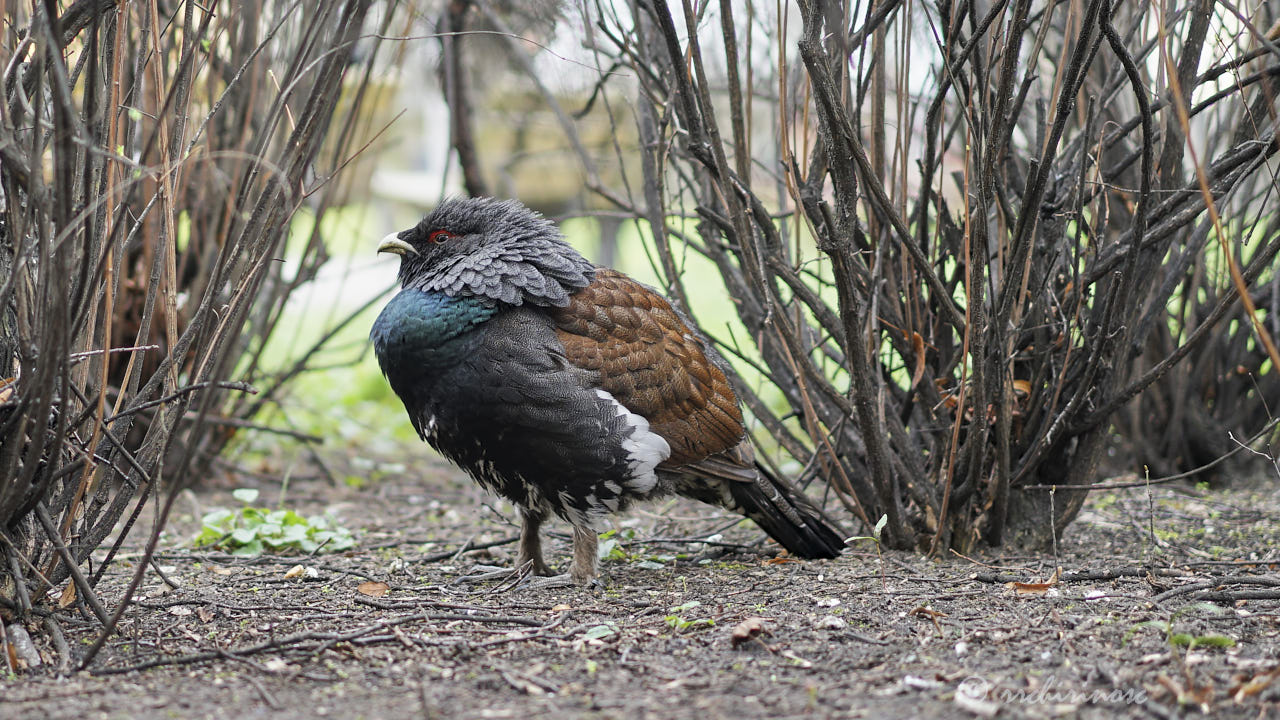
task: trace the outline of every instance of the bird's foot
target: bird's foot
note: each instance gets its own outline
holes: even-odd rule
[[[516,559],[516,571],[526,575],[539,576],[551,576],[554,574],[548,567],[539,555],[531,557],[526,557],[522,554]]]
[[[457,583],[468,584],[509,578],[514,574],[519,573],[519,569],[513,570],[511,569],[485,565],[477,565],[472,568],[470,574],[460,576],[452,582]]]
[[[594,590],[603,590],[604,586],[598,577],[578,578],[569,573],[564,573],[558,575],[539,577],[529,577],[518,586],[521,589],[528,590],[532,589],[537,590],[579,587]]]

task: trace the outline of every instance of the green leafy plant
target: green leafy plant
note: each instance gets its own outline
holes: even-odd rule
[[[715,625],[713,618],[686,619],[681,613],[700,607],[701,603],[697,601],[690,601],[670,608],[669,613],[664,619],[671,628],[678,632],[700,627],[710,627]]]
[[[351,532],[329,517],[316,515],[304,517],[289,509],[272,510],[252,506],[259,494],[257,490],[241,488],[231,494],[245,505],[237,510],[215,509],[202,516],[202,529],[193,542],[196,547],[211,547],[224,550],[236,556],[255,556],[268,552],[278,553],[296,551],[308,554],[344,551],[354,546],[355,540]]]
[[[620,531],[616,530],[610,530],[600,535],[598,549],[598,557],[602,560],[608,560],[627,561],[630,556],[624,546],[625,542],[633,540],[636,534],[634,529],[627,528]]]
[[[873,535],[869,536],[854,536],[846,539],[844,543],[849,544],[859,541],[869,540],[874,542],[879,553],[881,534],[888,521],[887,513],[880,518],[873,530]]]
[[[585,640],[603,640],[619,633],[618,627],[615,623],[609,622],[590,627],[581,637]]]
[[[1211,603],[1204,602],[1189,605],[1172,614],[1168,620],[1152,620],[1139,623],[1131,627],[1126,633],[1123,643],[1127,644],[1130,638],[1140,630],[1146,628],[1153,628],[1164,632],[1168,644],[1172,647],[1183,647],[1189,651],[1200,647],[1223,648],[1235,647],[1236,642],[1232,637],[1218,634],[1195,635],[1185,632],[1176,632],[1173,625],[1182,615],[1195,610],[1202,610],[1209,613],[1221,615],[1226,610]]]
[[[845,540],[846,545],[861,541],[868,540],[873,542],[876,550],[881,573],[882,584],[887,591],[887,579],[884,574],[883,559],[881,548],[881,535],[888,521],[888,516],[886,514],[881,516],[874,528],[872,536],[853,536]]]

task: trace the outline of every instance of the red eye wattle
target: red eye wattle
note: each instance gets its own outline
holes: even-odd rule
[[[431,232],[428,237],[428,242],[435,244],[443,242],[451,238],[456,237],[456,234],[444,229],[440,229]]]

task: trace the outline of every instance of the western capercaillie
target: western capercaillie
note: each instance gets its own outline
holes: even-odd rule
[[[542,556],[538,527],[553,512],[573,525],[573,557],[568,576],[579,585],[595,579],[597,534],[609,516],[636,501],[677,494],[727,508],[750,518],[794,555],[807,558],[835,558],[844,547],[843,538],[799,493],[758,466],[722,359],[703,335],[654,290],[614,270],[594,266],[566,243],[554,225],[518,202],[479,198],[446,200],[415,227],[385,238],[378,251],[400,254],[400,290],[375,321],[371,335],[380,365],[421,437],[482,485],[518,504],[523,521],[517,562],[542,575],[550,574]]]

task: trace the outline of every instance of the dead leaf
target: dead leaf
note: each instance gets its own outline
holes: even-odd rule
[[[1013,582],[1007,583],[1007,587],[1013,589],[1018,596],[1027,596],[1038,597],[1047,595],[1050,589],[1057,585],[1061,574],[1061,569],[1059,566],[1049,580],[1042,582]]]
[[[735,648],[744,643],[762,636],[771,636],[772,634],[764,625],[766,619],[761,617],[751,617],[744,620],[733,627],[731,631],[731,645]]]
[[[368,581],[360,584],[357,588],[357,592],[370,597],[380,598],[386,595],[389,591],[389,585],[382,582],[372,581]]]
[[[75,602],[76,596],[76,591],[74,583],[69,581],[61,594],[58,603],[59,608],[64,609],[70,606]]]
[[[916,363],[911,383],[911,388],[914,389],[917,385],[922,377],[926,366],[926,356],[924,340],[919,333],[913,331],[911,340],[914,355],[916,359]]]
[[[1208,714],[1211,708],[1211,704],[1214,694],[1213,684],[1211,680],[1207,680],[1203,685],[1198,686],[1189,677],[1185,688],[1167,675],[1162,674],[1157,677],[1157,682],[1167,691],[1175,697],[1177,702],[1180,706],[1191,705],[1197,706],[1203,713]]]
[[[1007,585],[1014,590],[1017,595],[1037,597],[1047,595],[1050,589],[1054,587],[1055,583],[1032,583],[1012,582]]]
[[[562,603],[556,605],[551,608],[551,612],[562,612],[571,610],[573,608],[567,604]]]
[[[922,617],[927,617],[932,619],[949,617],[947,613],[935,610],[923,605],[922,605],[915,608],[908,613],[909,616]]]
[[[213,620],[216,614],[206,606],[202,606],[196,609],[197,616],[202,622],[207,624]]]
[[[17,668],[20,667],[20,659],[17,654],[17,650],[12,643],[4,642],[3,645],[8,657],[7,658],[7,663],[9,667]]]
[[[1267,688],[1280,674],[1280,665],[1270,670],[1257,674],[1252,678],[1246,680],[1243,674],[1235,676],[1232,684],[1228,691],[1237,704],[1244,702],[1248,698],[1258,694]]]
[[[22,669],[32,669],[41,666],[43,661],[27,630],[18,622],[5,627],[9,640],[9,648],[11,657],[17,657],[17,663],[13,666]]]
[[[920,605],[909,612],[908,616],[927,618],[932,622],[939,636],[943,635],[943,631],[937,618],[945,618],[949,616],[944,612],[934,610],[924,605]]]

